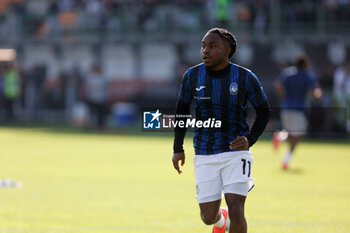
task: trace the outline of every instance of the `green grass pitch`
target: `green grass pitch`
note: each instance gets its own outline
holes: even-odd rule
[[[23,182],[23,188],[0,188],[0,232],[62,232],[107,233],[111,232],[150,233],[198,233],[211,232],[211,227],[206,226],[201,222],[195,195],[194,179],[192,163],[193,151],[191,137],[187,137],[185,144],[187,155],[183,174],[178,175],[172,166],[172,138],[146,135],[138,136],[67,133],[52,132],[38,129],[22,129],[0,128],[0,179],[9,178]],[[287,173],[280,169],[280,161],[286,148],[285,144],[275,153],[269,141],[260,141],[252,149],[254,157],[253,174],[256,186],[247,198],[246,211],[249,233],[350,233],[350,144],[303,142],[299,147],[292,162],[293,169]]]

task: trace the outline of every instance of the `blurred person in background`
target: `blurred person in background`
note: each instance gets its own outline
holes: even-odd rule
[[[3,108],[4,94],[4,73],[5,71],[4,66],[1,62],[0,64],[0,112]]]
[[[46,84],[47,68],[44,64],[36,65],[26,72],[26,77],[27,81],[26,86],[26,101],[27,101],[26,105],[28,116],[31,117],[35,116],[38,112],[40,110],[44,107],[44,103],[48,101],[48,99],[46,95]]]
[[[237,43],[235,38],[227,29],[213,28],[206,33],[202,40],[201,53],[203,62],[187,70],[184,75],[179,93],[179,98],[176,108],[176,115],[189,115],[192,100],[196,107],[196,119],[203,121],[214,119],[221,120],[222,126],[215,128],[195,127],[194,142],[195,155],[193,160],[195,172],[197,199],[199,204],[202,221],[208,225],[214,225],[212,233],[224,233],[227,224],[230,233],[247,233],[247,226],[244,211],[246,197],[253,186],[251,174],[251,168],[253,161],[249,148],[256,142],[266,127],[270,114],[270,108],[264,91],[256,75],[247,69],[229,62],[236,50]],[[183,144],[186,128],[176,127],[175,132],[173,163],[174,168],[181,174],[182,172],[179,167],[179,162],[184,166],[185,158]],[[246,120],[248,100],[256,110],[256,117],[251,130]],[[220,208],[222,193],[224,193],[228,209]]]
[[[107,111],[107,96],[108,80],[102,72],[101,65],[95,64],[91,67],[91,71],[87,75],[85,79],[85,92],[87,102],[90,109],[90,113],[92,114],[92,126],[98,129],[102,129],[105,127],[105,123]]]
[[[65,106],[66,116],[68,119],[71,115],[74,107],[80,100],[79,97],[79,92],[83,82],[82,77],[80,71],[78,67],[73,67],[73,69],[69,72],[64,75],[64,79],[65,87],[64,86],[65,92]]]
[[[63,110],[65,106],[64,105],[64,77],[63,71],[56,76],[46,76],[45,79],[43,89],[43,98],[45,107],[48,112],[52,112],[59,111]]]
[[[228,8],[229,0],[215,0],[215,13],[216,23],[224,27],[227,23],[228,21],[228,17],[229,13],[228,12]]]
[[[347,60],[344,65],[337,68],[334,74],[334,80],[333,91],[336,104],[337,107],[345,107],[347,110],[347,131],[350,132],[350,60]]]
[[[309,69],[310,65],[309,57],[305,54],[297,56],[295,66],[288,67],[283,70],[278,80],[274,83],[274,87],[277,94],[282,100],[281,109],[281,120],[283,129],[289,132],[287,136],[290,142],[290,146],[283,159],[282,168],[286,170],[289,169],[291,158],[296,147],[303,135],[305,135],[308,127],[308,120],[305,114],[306,102],[307,95],[310,90],[314,98],[319,98],[322,96],[322,92],[320,88],[318,88],[316,77],[314,73]],[[281,136],[281,132],[275,132],[273,138],[274,144],[278,146],[283,136]]]
[[[11,62],[12,63],[8,63],[3,76],[3,91],[4,95],[5,115],[5,120],[10,121],[16,120],[15,119],[15,105],[16,105],[21,93],[20,94],[21,89],[20,76],[18,71],[15,66],[15,64]]]

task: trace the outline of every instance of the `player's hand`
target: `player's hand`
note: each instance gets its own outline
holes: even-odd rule
[[[179,166],[179,162],[181,161],[181,165],[182,167],[185,163],[185,156],[184,152],[180,152],[178,153],[174,153],[173,156],[172,160],[174,168],[178,171],[179,174],[183,173],[182,172],[182,171]]]
[[[232,149],[239,150],[245,150],[249,148],[249,144],[248,139],[244,136],[237,136],[236,139],[231,142],[229,147],[230,147],[231,151]]]

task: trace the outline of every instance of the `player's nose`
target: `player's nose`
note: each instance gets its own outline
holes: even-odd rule
[[[204,55],[208,55],[210,51],[208,47],[205,47],[202,51]]]

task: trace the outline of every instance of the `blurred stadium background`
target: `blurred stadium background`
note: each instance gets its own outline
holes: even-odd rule
[[[325,117],[325,111],[316,112],[314,121],[318,130],[345,132],[350,126],[346,121],[346,108],[349,109],[350,84],[348,67],[347,79],[336,78],[336,71],[346,70],[345,63],[349,62],[350,44],[350,0],[314,0],[298,1],[254,0],[72,0],[1,0],[0,5],[0,122],[5,125],[10,122],[23,123],[65,123],[91,127],[91,121],[95,118],[89,113],[87,81],[97,68],[100,72],[96,73],[106,79],[105,101],[107,113],[106,124],[107,128],[118,128],[131,126],[138,121],[140,108],[144,106],[175,106],[179,84],[182,74],[188,67],[201,62],[199,54],[201,38],[209,28],[218,26],[228,28],[236,35],[239,45],[233,61],[253,70],[261,80],[272,105],[276,110],[268,130],[273,130],[279,127],[278,120],[278,100],[273,91],[272,85],[282,69],[291,63],[296,55],[305,52],[310,55],[313,67],[324,93],[321,101],[310,103],[314,107],[321,107],[329,110],[340,109],[341,114],[334,114],[330,117]],[[14,81],[6,92],[6,77]]]
[[[168,232],[197,233],[210,232],[211,228],[201,222],[195,197],[195,188],[191,162],[193,151],[191,135],[187,135],[184,146],[188,154],[183,174],[179,177],[171,164],[173,133],[141,133],[141,112],[144,107],[174,107],[182,74],[187,68],[200,62],[200,42],[205,32],[212,27],[226,27],[235,34],[238,40],[238,50],[232,61],[250,68],[260,78],[274,111],[267,132],[253,148],[255,187],[248,200],[246,211],[250,233],[348,233],[350,228],[349,152],[350,66],[350,0],[74,0],[0,0],[0,225],[0,232],[110,232],[149,233]],[[273,90],[273,83],[283,68],[292,63],[294,57],[303,52],[309,55],[323,93],[321,100],[309,100],[310,127],[308,137],[298,148],[290,171],[280,169],[280,158],[288,146],[285,142],[278,150],[272,150],[271,133],[280,128],[279,117],[279,101]],[[91,108],[106,113],[104,130],[96,131],[101,128]],[[92,100],[99,100],[102,107],[90,105]],[[327,137],[315,140],[311,137]]]

